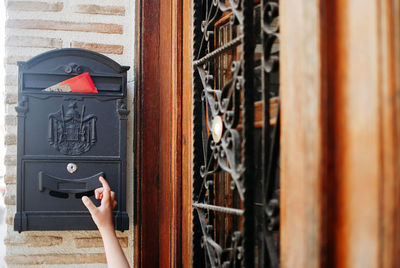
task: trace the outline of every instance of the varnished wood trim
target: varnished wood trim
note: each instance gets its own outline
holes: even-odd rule
[[[186,0],[183,3],[183,11],[182,24],[183,28],[182,35],[183,39],[182,52],[182,64],[184,67],[182,70],[182,149],[182,267],[188,268],[192,266],[192,201],[193,153],[193,124],[192,126],[193,118],[192,113],[193,109],[192,80],[193,69],[192,66],[192,56],[193,52],[192,47],[192,27],[193,23],[192,18],[192,1]]]
[[[181,138],[182,46],[182,1],[178,0],[168,1],[147,1],[139,0],[137,6],[137,26],[136,75],[137,81],[135,99],[135,133],[136,137],[135,184],[135,267],[181,267],[181,178],[181,151]]]
[[[136,75],[135,104],[135,133],[136,137],[135,168],[135,198],[136,202],[135,207],[135,267],[159,267],[159,242],[158,221],[154,220],[157,216],[159,212],[159,198],[158,194],[159,178],[159,149],[160,90],[159,47],[159,24],[160,8],[158,0],[150,1],[138,0],[136,8],[136,45],[137,47],[135,56],[136,62]]]

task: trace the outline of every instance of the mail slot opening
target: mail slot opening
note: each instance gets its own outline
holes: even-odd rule
[[[93,190],[91,191],[86,192],[82,193],[79,193],[75,194],[75,198],[78,199],[80,199],[84,196],[90,197],[94,196],[94,192]]]
[[[49,195],[53,197],[65,199],[66,199],[70,196],[66,193],[64,193],[57,191],[49,191]]]
[[[69,198],[69,195],[70,194],[57,191],[49,191],[49,195],[53,197],[65,199]],[[94,196],[94,191],[92,190],[93,191],[89,191],[81,193],[74,194],[74,196],[76,199],[80,199],[84,196],[90,197]]]

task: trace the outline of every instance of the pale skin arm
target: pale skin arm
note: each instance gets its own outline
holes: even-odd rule
[[[99,188],[95,190],[95,199],[101,199],[101,205],[97,208],[90,199],[85,196],[81,198],[84,204],[88,209],[93,219],[99,230],[103,240],[106,256],[108,267],[112,268],[117,267],[123,268],[130,267],[128,262],[120,245],[115,233],[113,221],[112,216],[112,211],[118,203],[115,200],[115,193],[111,191],[110,187],[107,182],[103,177],[98,177],[103,187]]]

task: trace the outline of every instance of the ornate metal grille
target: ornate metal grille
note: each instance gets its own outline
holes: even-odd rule
[[[279,267],[279,23],[278,0],[194,0],[194,118],[194,140],[193,229],[193,267]]]

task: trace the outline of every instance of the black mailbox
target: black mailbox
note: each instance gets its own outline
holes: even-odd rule
[[[18,119],[17,186],[17,210],[14,221],[14,229],[19,232],[27,230],[92,230],[97,229],[81,199],[83,195],[89,196],[98,206],[99,202],[93,198],[93,190],[100,186],[98,178],[101,175],[105,177],[116,194],[118,205],[114,211],[115,229],[123,231],[129,228],[128,217],[126,210],[126,128],[128,111],[126,105],[127,71],[129,67],[122,66],[104,55],[83,49],[61,49],[47,52],[37,56],[26,62],[18,62],[19,72],[18,104],[16,108]],[[85,72],[89,73],[99,93],[47,92],[44,89]]]

